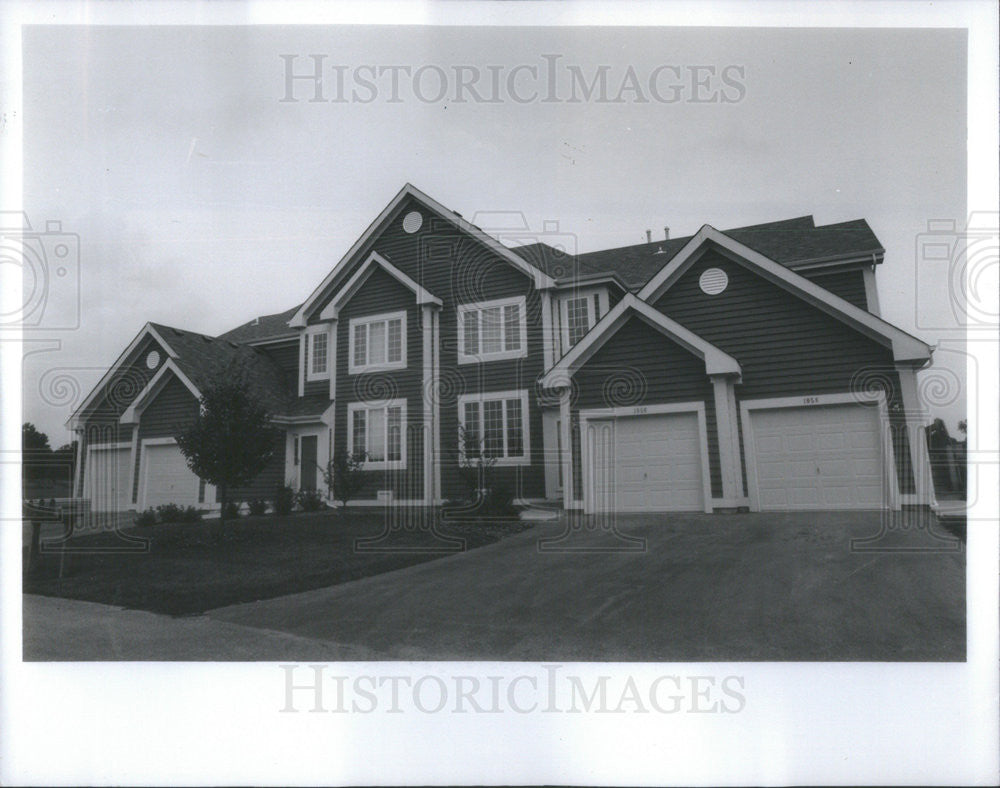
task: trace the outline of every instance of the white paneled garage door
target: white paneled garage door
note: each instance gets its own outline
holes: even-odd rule
[[[91,510],[97,512],[123,511],[131,507],[132,454],[129,447],[100,448],[91,446],[88,452],[88,462],[85,472],[88,482],[87,487]]]
[[[182,506],[198,505],[199,479],[187,466],[185,458],[176,444],[152,444],[144,446],[144,496],[143,505],[147,508],[170,503]]]
[[[841,404],[806,407],[751,410],[749,416],[753,439],[755,468],[759,506],[764,510],[824,509],[871,509],[883,507],[886,500],[878,408],[856,404]]]
[[[592,492],[589,509],[593,511],[647,512],[666,511],[703,511],[705,507],[705,487],[703,477],[702,444],[698,414],[694,411],[640,416],[621,417],[611,420],[588,422],[587,432],[590,488]]]

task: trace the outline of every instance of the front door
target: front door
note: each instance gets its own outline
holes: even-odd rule
[[[300,450],[301,454],[301,470],[300,489],[312,491],[317,489],[317,473],[318,469],[317,458],[318,437],[314,435],[301,436]]]

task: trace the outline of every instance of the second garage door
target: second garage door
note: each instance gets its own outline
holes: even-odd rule
[[[765,510],[823,509],[871,509],[883,507],[888,502],[883,464],[878,408],[856,404],[751,410],[749,418],[753,437],[758,506]]]
[[[699,419],[696,412],[674,413],[620,418],[592,423],[588,428],[591,491],[591,511],[601,511],[611,509],[622,512],[701,511],[705,509],[705,496]]]
[[[92,446],[88,453],[88,463],[85,473],[88,479],[88,494],[91,510],[97,512],[123,511],[131,507],[132,453],[130,448]]]
[[[143,505],[148,508],[170,503],[182,506],[192,506],[198,504],[199,479],[187,466],[185,458],[176,444],[155,444],[145,446],[144,497]]]

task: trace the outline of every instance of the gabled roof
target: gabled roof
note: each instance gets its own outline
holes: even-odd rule
[[[438,306],[442,306],[442,301],[397,268],[377,252],[372,252],[366,260],[355,272],[347,282],[338,290],[337,294],[323,310],[320,316],[324,319],[336,319],[340,310],[346,302],[351,299],[377,268],[381,268],[405,287],[414,293],[417,304],[432,304]]]
[[[308,315],[329,290],[348,274],[350,267],[368,242],[383,226],[404,200],[411,198],[421,203],[426,208],[482,243],[515,267],[532,277],[537,288],[542,289],[554,286],[554,280],[542,270],[529,263],[483,231],[454,212],[446,208],[407,182],[366,230],[307,299],[288,322],[291,327],[305,327]]]
[[[169,356],[161,368],[139,396],[150,393],[150,386],[155,380],[158,386],[166,373],[163,369],[174,372],[195,396],[211,381],[215,374],[237,360],[243,363],[250,378],[268,409],[277,412],[286,408],[291,396],[285,385],[282,371],[266,354],[248,345],[155,323],[147,323],[71,416],[67,423],[72,424],[89,408],[128,360],[146,337],[154,337]]]
[[[816,227],[811,215],[784,220],[726,230],[725,234],[785,266],[796,269],[831,260],[869,259],[880,264],[885,251],[865,220],[858,220]],[[664,240],[567,256],[543,242],[512,248],[514,252],[532,261],[556,279],[558,284],[569,283],[602,273],[616,275],[629,289],[638,290],[683,248],[693,236]]]
[[[931,346],[874,315],[854,305],[732,237],[731,233],[723,233],[705,224],[665,266],[647,282],[638,295],[643,301],[654,302],[672,286],[706,248],[715,248],[737,263],[746,267],[846,324],[892,349],[895,361],[927,363],[931,356]]]
[[[83,401],[73,412],[67,420],[66,424],[70,426],[78,419],[79,415],[89,408],[112,380],[115,373],[136,350],[145,339],[152,338],[162,347],[167,356],[172,359],[177,357],[177,352],[163,337],[161,328],[151,323],[146,323],[125,349],[105,373]]]
[[[638,298],[630,292],[592,328],[542,379],[542,385],[548,388],[566,386],[574,371],[592,357],[632,316],[637,316],[675,342],[705,361],[707,375],[727,375],[740,376],[742,372],[739,363],[731,356]]]

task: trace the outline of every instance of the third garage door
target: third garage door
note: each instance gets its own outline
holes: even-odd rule
[[[878,408],[857,404],[751,410],[749,418],[753,436],[758,502],[762,510],[827,509],[872,509],[882,507],[886,502]]]

